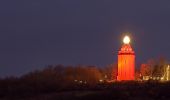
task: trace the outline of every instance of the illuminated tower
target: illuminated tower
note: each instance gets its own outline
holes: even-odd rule
[[[121,49],[118,53],[118,73],[117,80],[121,81],[122,80],[134,80],[135,78],[134,74],[135,70],[135,54],[129,43],[130,43],[130,38],[127,36],[125,36],[123,40],[124,44],[122,45]]]

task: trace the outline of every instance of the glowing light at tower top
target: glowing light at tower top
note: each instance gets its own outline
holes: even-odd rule
[[[130,43],[130,39],[129,36],[125,36],[123,40],[124,44],[129,44]]]

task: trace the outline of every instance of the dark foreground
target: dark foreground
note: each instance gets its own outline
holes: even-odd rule
[[[36,89],[32,91],[28,88],[26,87],[25,86],[23,90],[20,86],[20,88],[12,89],[2,88],[1,86],[0,95],[0,100],[166,100],[170,99],[170,83],[148,82],[114,82],[116,83],[104,84],[99,84],[94,86],[82,85],[77,85],[70,87],[59,89],[52,89],[52,88],[48,90],[40,90]]]

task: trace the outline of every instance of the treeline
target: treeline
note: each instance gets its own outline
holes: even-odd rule
[[[136,69],[136,73],[139,79],[140,78],[142,77],[143,76],[158,77],[162,77],[165,76],[166,72],[166,71],[170,71],[170,70],[167,70],[169,63],[165,58],[161,57],[162,58],[155,59],[151,59],[146,62],[147,63],[141,64],[141,65],[137,71]],[[141,77],[140,76],[139,78],[139,74],[140,74]]]
[[[0,97],[12,97],[16,96],[21,97],[26,97],[37,94],[50,93],[62,91],[78,90],[97,89],[96,87],[100,86],[100,88],[103,88],[102,84],[107,84],[107,81],[111,81],[109,80],[115,81],[117,76],[117,64],[111,64],[105,67],[89,66],[82,65],[72,66],[54,65],[50,65],[45,68],[41,70],[36,70],[21,76],[22,77],[9,77],[2,79],[0,79]],[[143,76],[163,76],[165,67],[168,65],[167,60],[163,59],[158,59],[156,60],[150,60],[146,63],[141,65],[140,67],[136,67],[136,71],[135,76],[136,80],[141,80]]]
[[[115,68],[115,77],[116,75],[116,63],[115,65],[111,65],[104,67],[100,68],[95,66],[84,66],[80,65],[76,66],[71,66],[55,65],[51,65],[42,70],[37,70],[26,74],[20,77],[9,77],[0,80],[0,97],[4,97],[9,96],[9,97],[18,96],[23,97],[21,96],[26,96],[38,94],[55,92],[60,91],[64,91],[84,89],[94,88],[99,84],[101,84],[108,80],[112,79],[114,75],[113,76],[113,71]]]

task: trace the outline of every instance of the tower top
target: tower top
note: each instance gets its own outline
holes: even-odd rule
[[[130,39],[129,36],[126,35],[123,40],[124,44],[129,44],[130,43]]]
[[[134,56],[134,52],[130,44],[130,38],[127,34],[123,39],[123,43],[124,43],[121,48],[119,52],[117,53],[120,54],[133,54]]]

